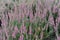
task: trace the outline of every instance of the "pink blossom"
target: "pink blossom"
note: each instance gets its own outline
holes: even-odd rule
[[[16,38],[16,33],[14,31],[12,34],[13,39],[14,38]]]
[[[26,33],[27,29],[26,31],[26,26],[23,26],[23,33]]]
[[[20,33],[22,34],[23,33],[22,26],[20,28]]]
[[[32,34],[32,29],[30,25],[29,28],[29,34]]]
[[[5,31],[7,37],[9,37],[8,32],[8,30]]]
[[[57,10],[57,6],[55,4],[53,7],[53,13],[55,13],[59,10]]]
[[[57,19],[58,23],[60,22],[60,15]]]
[[[0,29],[0,40],[2,40],[2,29]]]
[[[51,25],[55,25],[54,24],[53,16],[51,14],[49,17],[49,22]]]
[[[25,8],[25,4],[23,3],[20,5],[23,10]]]
[[[21,34],[24,33],[26,33],[27,32],[26,27],[25,25],[24,27],[24,23],[23,23],[20,29]]]
[[[60,7],[58,11],[58,16],[60,16]]]
[[[15,14],[13,13],[8,13],[10,20],[11,21],[15,19]]]
[[[31,10],[30,12],[30,22],[32,22],[33,16],[33,14]]]
[[[43,11],[43,12],[41,16],[43,18],[45,18],[47,13],[47,11],[46,7]]]
[[[6,26],[5,20],[2,20],[2,26],[3,26],[7,27]]]
[[[14,28],[15,33],[16,32],[18,32],[18,29],[16,25]]]
[[[14,28],[13,34],[12,32],[12,37],[15,38],[16,38],[16,34],[18,33],[18,29],[16,25]]]
[[[20,40],[24,40],[24,36],[22,34],[19,39]]]

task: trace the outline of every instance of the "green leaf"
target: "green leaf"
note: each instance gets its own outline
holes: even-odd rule
[[[60,24],[59,22],[58,29],[58,33],[60,36]]]
[[[38,28],[37,23],[32,23],[32,25],[31,26],[35,28],[37,28],[37,26]]]
[[[14,40],[18,40],[20,36],[20,33],[17,33],[16,35],[16,39],[15,37]]]
[[[26,34],[24,34],[24,40],[28,40],[26,38]]]
[[[14,26],[18,24],[18,21],[16,20],[15,19],[13,23],[14,25]]]
[[[42,22],[40,26],[41,26],[43,29],[46,23],[45,21],[43,22]]]
[[[23,23],[18,23],[17,26],[19,30],[20,28],[22,24]]]
[[[30,22],[26,22],[25,25],[27,29],[30,25]]]
[[[50,14],[48,10],[46,16],[46,18],[47,22],[48,21],[49,15]]]
[[[56,19],[58,15],[58,13],[52,13],[54,19],[55,18]]]
[[[32,33],[35,34],[35,28],[32,28]]]
[[[13,40],[12,35],[11,37],[10,35],[9,40]]]
[[[20,33],[18,33],[17,35],[16,33],[16,38],[19,38],[20,37]]]

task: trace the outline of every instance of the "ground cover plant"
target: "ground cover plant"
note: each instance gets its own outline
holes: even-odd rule
[[[60,0],[0,0],[0,40],[60,40]]]

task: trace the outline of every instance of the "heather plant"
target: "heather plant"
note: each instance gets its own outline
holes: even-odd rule
[[[60,40],[60,0],[0,0],[0,40]]]

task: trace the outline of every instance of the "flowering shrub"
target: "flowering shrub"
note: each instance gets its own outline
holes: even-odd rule
[[[0,0],[0,40],[60,40],[60,0]]]

